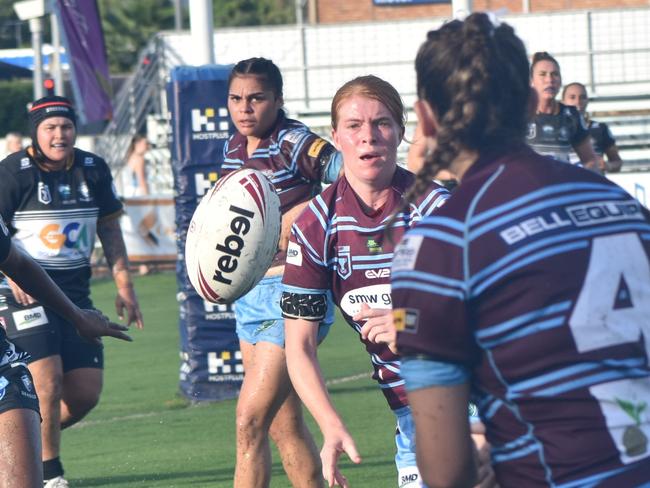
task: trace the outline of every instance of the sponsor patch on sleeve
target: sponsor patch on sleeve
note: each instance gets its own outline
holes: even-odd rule
[[[393,273],[406,270],[413,270],[416,262],[423,239],[423,235],[415,235],[411,236],[407,235],[401,242],[395,250],[393,259],[392,268]]]
[[[317,138],[311,145],[308,151],[308,155],[311,157],[317,157],[320,153],[327,143],[324,139],[321,138]]]
[[[417,333],[419,318],[419,311],[414,309],[406,308],[398,308],[392,310],[393,316],[393,321],[396,331]]]
[[[298,266],[302,266],[302,256],[301,247],[297,243],[290,241],[288,245],[286,262],[293,265]]]

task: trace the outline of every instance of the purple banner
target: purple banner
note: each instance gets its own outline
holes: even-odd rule
[[[111,89],[105,44],[96,0],[56,0],[54,4],[64,44],[68,54],[76,106],[82,124],[108,120],[112,118]]]

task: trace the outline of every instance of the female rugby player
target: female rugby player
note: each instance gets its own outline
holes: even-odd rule
[[[333,146],[313,133],[303,123],[287,118],[283,110],[283,83],[280,71],[272,61],[262,58],[252,58],[238,62],[231,72],[229,83],[228,108],[237,131],[227,142],[224,148],[225,161],[222,167],[223,174],[242,168],[252,168],[262,171],[274,185],[280,198],[283,220],[280,250],[265,277],[255,288],[236,302],[235,313],[245,375],[237,406],[237,458],[234,487],[241,488],[269,486],[271,467],[269,433],[279,449],[285,470],[294,487],[320,487],[323,483],[318,455],[313,439],[303,421],[301,405],[292,387],[287,373],[284,349],[284,324],[280,308],[281,284],[289,232],[292,221],[309,199],[320,192],[322,182],[330,182],[337,177],[341,160]],[[333,320],[331,315],[323,318],[324,334]]]
[[[143,320],[130,276],[128,260],[119,222],[122,204],[113,190],[111,172],[102,158],[74,147],[76,139],[76,115],[71,102],[64,97],[48,96],[34,102],[29,111],[31,146],[12,154],[0,163],[0,213],[10,228],[13,241],[34,258],[72,301],[81,308],[92,308],[90,293],[90,258],[97,236],[100,241],[117,289],[115,304],[119,317],[126,315],[127,325],[143,326]],[[7,305],[0,312],[10,340],[31,356],[29,367],[38,391],[42,418],[42,444],[43,470],[47,488],[64,488],[68,486],[60,458],[61,431],[81,420],[99,401],[103,380],[103,346],[81,339],[72,323],[40,305],[13,280],[7,279],[0,288]]]
[[[583,117],[586,123],[594,150],[603,160],[601,169],[605,172],[617,172],[621,169],[623,162],[620,156],[613,134],[606,123],[598,122],[590,118],[589,113],[586,111],[589,101],[586,88],[582,83],[573,82],[566,85],[562,92],[562,102],[568,106],[575,106]],[[607,157],[606,161],[603,156]]]
[[[475,456],[463,407],[472,394],[486,428],[493,466],[500,486],[642,486],[650,482],[650,414],[650,368],[647,361],[650,350],[650,213],[619,187],[598,174],[536,154],[525,143],[528,115],[537,106],[535,90],[530,90],[525,46],[508,24],[494,25],[486,14],[474,13],[463,22],[455,20],[429,33],[416,58],[418,101],[415,108],[425,135],[437,143],[419,175],[411,199],[417,198],[437,170],[449,167],[461,182],[443,207],[408,232],[395,252],[392,273],[392,289],[398,350],[403,354],[402,371],[416,426],[418,466],[425,482],[433,486],[472,486],[476,481]]]
[[[327,304],[330,294],[346,320],[359,335],[370,357],[376,379],[396,419],[398,487],[420,486],[415,457],[413,423],[400,374],[400,359],[386,344],[394,339],[395,331],[391,323],[390,267],[394,246],[406,229],[441,205],[449,195],[445,189],[433,183],[418,201],[391,221],[391,216],[401,207],[403,195],[413,182],[413,174],[397,166],[397,149],[404,135],[405,113],[401,98],[393,86],[376,76],[364,76],[349,81],[338,90],[332,102],[332,138],[343,157],[344,175],[312,201],[293,226],[283,284],[282,309],[285,320],[287,361],[291,378],[297,392],[318,423],[324,436],[324,445],[321,454],[324,475],[329,484],[349,485],[338,469],[337,460],[344,449],[355,463],[360,461],[354,442],[328,395],[317,357],[319,324],[333,307]],[[387,237],[387,223],[392,236]]]
[[[561,161],[570,162],[570,156],[572,149],[577,154],[583,166],[589,169],[598,170],[600,162],[592,147],[585,122],[575,107],[565,105],[555,99],[562,85],[560,67],[557,61],[548,52],[536,52],[533,57],[530,73],[531,79],[530,83],[537,93],[538,104],[535,116],[528,126],[527,142],[536,151],[541,154],[551,156]]]

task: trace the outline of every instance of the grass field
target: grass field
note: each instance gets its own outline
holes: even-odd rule
[[[71,487],[231,487],[235,456],[234,418],[235,400],[190,406],[178,394],[178,308],[175,296],[175,274],[163,273],[136,278],[136,288],[145,319],[145,331],[132,330],[133,344],[106,339],[105,383],[101,403],[84,421],[63,433],[62,459]],[[318,352],[334,401],[346,420],[363,458],[362,465],[353,465],[345,458],[341,465],[353,488],[379,488],[397,486],[394,463],[394,420],[383,397],[370,377],[371,366],[368,357],[351,328],[339,319]],[[112,282],[96,281],[92,289],[94,304],[115,320],[113,301],[115,290]],[[290,485],[282,469],[278,454],[274,451],[272,488],[284,488]],[[310,427],[320,447],[321,438],[315,423],[309,417]]]

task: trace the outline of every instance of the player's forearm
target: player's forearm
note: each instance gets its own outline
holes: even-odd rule
[[[56,311],[61,316],[73,323],[77,323],[80,311],[52,280],[49,276],[29,255],[12,245],[8,258],[1,265],[2,271],[27,293],[40,302]]]
[[[315,341],[305,341],[294,338],[289,331],[286,335],[285,349],[289,374],[295,390],[324,433],[331,428],[338,428],[344,425],[343,421],[334,408],[328,393],[317,357]],[[304,327],[316,327],[312,325],[304,325]],[[285,323],[292,322],[288,318]]]
[[[97,225],[97,235],[102,245],[107,263],[111,272],[117,288],[127,288],[132,287],[131,277],[129,271],[129,264],[125,245],[119,223],[119,219],[115,218],[104,220],[100,220]]]

